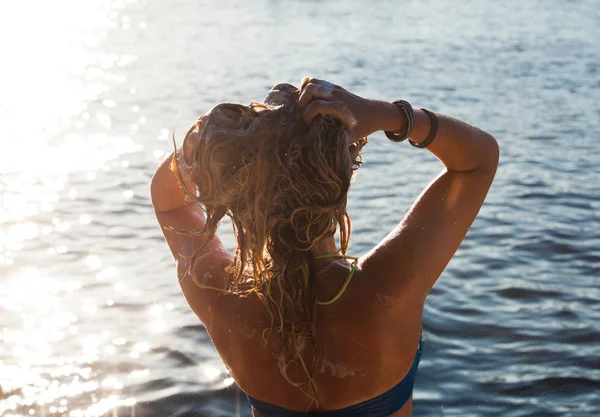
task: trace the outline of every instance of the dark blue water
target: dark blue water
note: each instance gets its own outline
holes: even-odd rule
[[[51,4],[31,1],[9,6],[6,63],[1,82],[4,132],[0,144],[0,415],[129,416],[250,416],[250,412],[211,345],[208,336],[181,296],[172,260],[149,206],[149,181],[158,163],[170,149],[169,134],[176,124],[179,137],[197,116],[221,101],[243,102],[261,98],[277,82],[298,83],[304,75],[324,78],[367,97],[390,100],[403,97],[416,105],[459,117],[495,134],[502,152],[499,170],[486,203],[461,247],[427,300],[424,320],[427,342],[414,393],[414,416],[600,416],[600,46],[600,0],[403,1],[164,1],[61,0]],[[350,213],[355,229],[350,252],[357,256],[369,250],[397,223],[426,184],[442,169],[434,156],[376,134],[365,151],[365,162],[351,191]],[[221,232],[230,248],[234,240],[226,223]]]

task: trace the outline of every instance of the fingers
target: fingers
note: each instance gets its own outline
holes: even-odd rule
[[[314,84],[327,86],[332,88],[336,88],[337,86],[327,81],[314,78],[310,78],[306,77],[302,80],[300,88],[302,91],[306,85],[311,83]]]
[[[315,117],[319,115],[327,115],[340,120],[352,130],[357,125],[357,121],[354,115],[343,102],[335,101],[313,100],[306,108],[303,114],[304,119],[309,125]]]
[[[305,108],[313,99],[329,99],[333,98],[334,93],[338,88],[337,86],[329,82],[312,78],[303,78],[301,85],[301,94],[299,100],[300,108]]]
[[[319,115],[327,115],[338,119],[352,130],[357,126],[357,118],[343,101],[339,101],[339,97],[344,97],[343,93],[343,89],[329,82],[312,78],[304,78],[301,83],[301,94],[299,100],[299,105],[304,111],[303,116],[305,121],[310,124],[315,117]],[[338,98],[338,100],[333,99]]]
[[[326,86],[321,85],[312,83],[308,83],[303,89],[300,96],[299,100],[299,104],[302,109],[306,108],[313,100],[320,99],[331,99],[333,95],[333,89]]]

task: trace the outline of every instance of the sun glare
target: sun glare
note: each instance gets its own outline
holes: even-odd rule
[[[89,225],[95,221],[91,214],[79,213],[75,219],[65,218],[60,208],[77,201],[81,194],[75,182],[93,181],[110,161],[141,148],[129,137],[116,137],[109,110],[120,104],[111,95],[111,85],[126,81],[118,69],[134,63],[138,57],[114,53],[106,42],[108,33],[126,24],[123,10],[130,1],[112,0],[58,0],[51,2],[40,0],[23,0],[4,4],[0,16],[0,48],[4,57],[0,79],[0,121],[2,128],[0,140],[0,342],[3,352],[0,362],[0,416],[39,415],[101,416],[120,407],[135,407],[135,401],[123,392],[125,382],[118,374],[102,375],[96,369],[100,361],[119,355],[126,356],[129,348],[112,343],[108,333],[89,325],[106,302],[105,298],[80,297],[78,304],[65,302],[66,298],[76,298],[82,289],[82,281],[72,276],[64,277],[30,255],[27,244],[35,246],[35,253],[51,256],[68,256],[79,244],[58,238],[68,233],[74,225]],[[80,264],[100,281],[111,280],[118,276],[118,270],[96,255],[88,255]],[[139,356],[149,351],[148,343],[140,342],[132,350]],[[147,369],[135,370],[137,377],[147,376]],[[43,241],[52,242],[49,247],[38,247]],[[144,123],[138,114],[135,120]]]

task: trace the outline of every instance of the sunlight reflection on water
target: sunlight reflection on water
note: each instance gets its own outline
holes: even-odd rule
[[[135,400],[121,395],[124,381],[114,376],[103,378],[96,370],[101,355],[100,350],[110,344],[124,345],[110,339],[107,331],[79,336],[79,348],[70,348],[68,356],[58,354],[57,349],[78,332],[79,317],[73,312],[60,308],[64,293],[76,291],[80,285],[40,276],[37,269],[32,268],[3,281],[3,290],[0,296],[0,307],[20,321],[1,329],[0,338],[3,344],[11,349],[9,356],[14,358],[14,364],[0,364],[0,393],[8,397],[0,397],[0,414],[10,416],[12,410],[23,410],[30,406],[33,411],[47,409],[48,413],[63,413],[70,409],[70,404],[75,404],[83,409],[73,409],[71,415],[99,416],[116,407],[135,405]],[[127,380],[145,378],[148,374],[147,370],[135,370],[127,376]],[[147,343],[139,342],[133,346],[133,352],[144,353],[151,349]],[[90,314],[96,311],[98,307],[84,300],[83,312]],[[92,394],[92,405],[82,400],[82,394]],[[117,353],[117,349],[103,352],[103,356]]]
[[[108,358],[134,353],[139,356],[148,352],[151,346],[140,341],[131,349],[113,344],[108,332],[79,327],[83,316],[95,317],[105,303],[103,299],[83,298],[77,303],[68,302],[69,297],[76,299],[82,285],[81,280],[48,275],[47,271],[37,267],[34,259],[26,263],[29,267],[10,268],[28,241],[69,233],[73,222],[88,226],[94,219],[88,214],[81,214],[75,219],[64,218],[62,207],[70,201],[77,203],[80,197],[73,179],[91,181],[120,155],[141,149],[130,137],[116,136],[111,130],[111,118],[101,108],[111,109],[120,104],[108,94],[111,85],[126,80],[111,69],[129,65],[137,60],[136,55],[115,54],[101,47],[108,30],[127,23],[126,19],[117,20],[126,2],[110,0],[59,0],[55,2],[25,0],[9,4],[0,20],[2,33],[0,45],[4,55],[12,57],[12,64],[4,65],[0,85],[0,115],[4,132],[0,139],[0,253],[1,282],[0,307],[4,317],[0,331],[0,341],[10,361],[0,361],[0,416],[64,414],[71,416],[99,416],[123,406],[133,408],[137,402],[123,392],[124,382],[148,378],[148,369],[135,369],[128,373],[114,372],[109,376],[98,370]],[[100,257],[91,254],[82,260],[82,267],[97,272],[98,282],[118,278],[117,268],[103,263]],[[46,252],[54,256],[67,256],[76,246],[51,243]],[[146,121],[138,115],[139,123]]]

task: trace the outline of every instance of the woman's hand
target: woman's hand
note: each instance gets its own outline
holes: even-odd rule
[[[343,88],[323,80],[304,78],[301,85],[300,106],[304,111],[304,119],[308,124],[318,115],[328,115],[340,120],[352,130],[349,140],[350,144],[359,141],[378,130],[389,130],[390,125],[390,116],[393,121],[394,131],[401,129],[404,122],[400,112],[394,104],[374,100],[366,99],[349,92]]]

